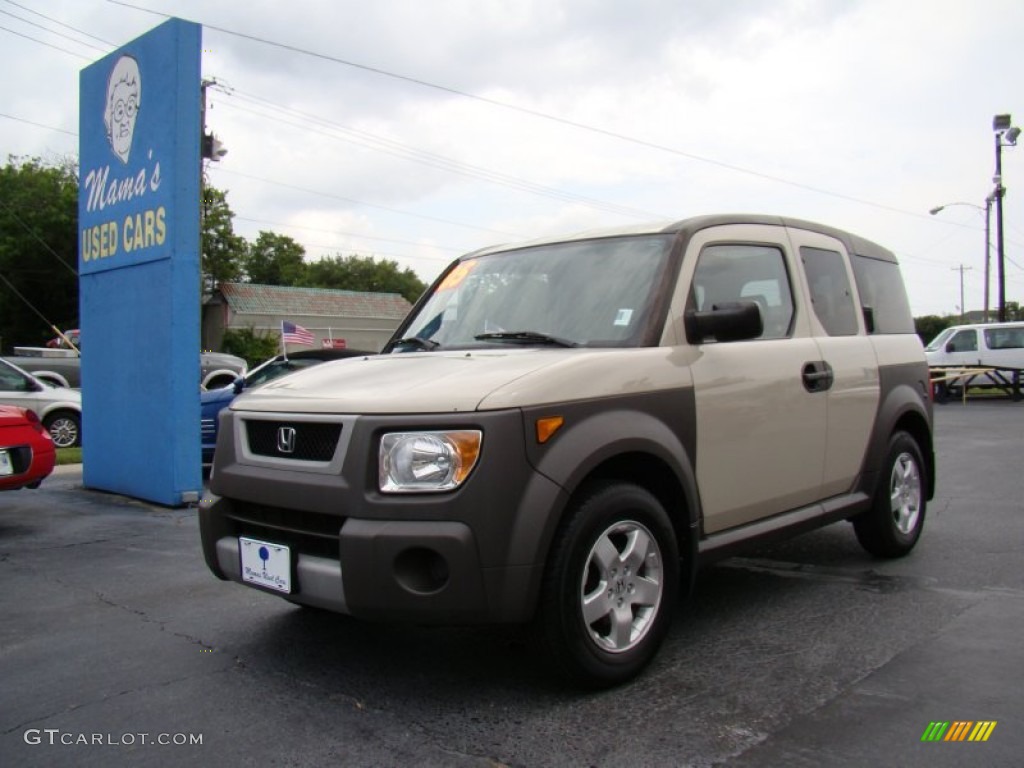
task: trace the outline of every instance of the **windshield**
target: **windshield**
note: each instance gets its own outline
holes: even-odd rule
[[[297,370],[322,363],[323,360],[311,358],[298,358],[300,359],[279,360],[275,359],[251,372],[246,378],[246,387],[250,388],[258,386]]]
[[[935,351],[941,348],[946,341],[951,337],[956,330],[955,328],[947,328],[931,341],[925,349],[928,351]]]
[[[401,351],[514,344],[573,346],[639,346],[667,263],[674,236],[650,235],[563,243],[491,254],[465,260],[449,273],[404,330],[402,342],[395,345]]]

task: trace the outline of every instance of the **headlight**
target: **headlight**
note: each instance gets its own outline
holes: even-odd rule
[[[386,433],[381,440],[379,450],[379,487],[382,492],[397,493],[434,492],[455,489],[466,479],[477,462],[482,440],[482,432],[477,430]]]

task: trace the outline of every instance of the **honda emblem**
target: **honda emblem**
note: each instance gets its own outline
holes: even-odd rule
[[[296,438],[296,431],[293,427],[283,426],[277,430],[277,448],[280,453],[287,454],[294,454]]]

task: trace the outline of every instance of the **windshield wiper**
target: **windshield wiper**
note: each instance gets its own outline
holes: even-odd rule
[[[425,338],[417,336],[413,336],[397,340],[393,344],[394,346],[401,345],[411,345],[423,350],[430,351],[437,349],[441,346],[438,342]]]
[[[509,332],[501,331],[499,332],[490,332],[479,334],[473,337],[477,340],[504,340],[516,342],[539,343],[565,347],[576,347],[580,345],[576,342],[536,331],[515,331]]]

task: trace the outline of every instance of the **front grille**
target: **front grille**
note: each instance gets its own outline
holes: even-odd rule
[[[248,420],[245,423],[249,450],[254,455],[285,459],[327,462],[332,459],[341,434],[342,425],[337,423]]]
[[[226,515],[232,526],[232,534],[287,545],[295,551],[305,554],[335,559],[339,559],[339,537],[344,518],[326,514],[287,509],[265,505],[239,502],[235,501]]]
[[[217,434],[217,426],[216,419],[201,419],[201,434],[205,441],[208,442],[207,438],[212,439]]]

